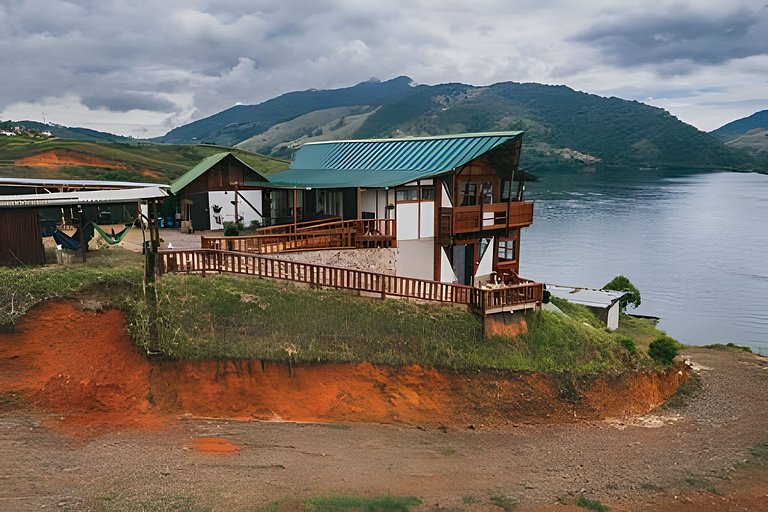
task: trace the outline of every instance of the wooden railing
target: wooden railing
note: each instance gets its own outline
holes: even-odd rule
[[[298,230],[307,229],[327,223],[341,221],[343,217],[338,216],[334,217],[330,217],[323,219],[319,219],[308,221],[299,222],[295,224],[291,223],[258,228],[256,231],[257,234],[281,234],[292,233]]]
[[[313,287],[326,287],[354,290],[376,294],[382,298],[389,296],[404,297],[422,300],[469,305],[483,314],[508,310],[534,308],[540,303],[543,292],[542,285],[538,283],[528,283],[496,289],[475,288],[470,286],[376,273],[347,268],[326,266],[285,260],[248,253],[201,249],[195,250],[161,251],[158,260],[158,273],[197,272],[224,272],[305,283]]]
[[[447,217],[452,215],[452,221],[450,227],[450,234],[478,232],[482,229],[490,230],[511,227],[525,227],[533,223],[533,202],[519,201],[513,201],[509,203],[504,202],[470,206],[459,206],[451,208],[441,208],[440,212],[441,224],[441,229],[448,227]]]
[[[336,221],[299,227],[294,231],[284,233],[221,237],[201,236],[201,248],[207,249],[264,254],[272,254],[313,250],[352,248],[387,248],[396,246],[395,224],[393,219],[369,219],[365,220]]]

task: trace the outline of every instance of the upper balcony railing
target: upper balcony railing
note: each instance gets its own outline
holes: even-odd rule
[[[478,232],[482,230],[505,229],[509,227],[524,227],[533,223],[533,202],[527,201],[513,201],[509,203],[505,202],[468,206],[460,206],[440,209],[440,224],[442,234],[457,234]]]

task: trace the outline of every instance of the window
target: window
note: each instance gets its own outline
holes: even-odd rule
[[[421,188],[421,201],[434,201],[435,197],[435,190],[434,186],[426,186]]]
[[[476,183],[468,182],[464,182],[461,189],[463,197],[462,198],[461,206],[473,206],[478,204],[477,199],[478,188]]]
[[[418,201],[418,187],[409,187],[407,188],[400,188],[396,190],[396,199],[398,202],[413,201]]]
[[[500,240],[499,243],[498,252],[498,256],[499,260],[516,260],[516,240]]]
[[[334,216],[343,216],[343,192],[339,190],[317,190],[317,203],[316,207],[317,213],[322,213]]]

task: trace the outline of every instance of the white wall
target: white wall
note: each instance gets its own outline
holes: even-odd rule
[[[409,240],[398,242],[397,271],[398,276],[408,277],[431,280],[434,278],[434,239],[427,240]]]
[[[490,277],[491,273],[493,270],[494,248],[494,239],[491,238],[485,252],[481,257],[479,264],[474,276],[475,283],[487,281]]]
[[[211,230],[223,229],[223,222],[228,221],[235,222],[235,206],[231,203],[235,198],[235,194],[231,191],[227,192],[221,191],[212,191],[208,193],[209,197],[209,213]],[[241,217],[243,217],[243,224],[247,227],[253,219],[261,221],[262,217],[257,214],[242,198],[243,196],[263,214],[262,195],[262,190],[246,190],[240,192],[241,197],[238,200],[238,210]],[[220,206],[222,210],[218,214],[214,212],[214,205]],[[221,223],[217,222],[219,219]]]
[[[419,202],[399,203],[396,207],[397,240],[418,240],[419,213]]]
[[[420,220],[420,238],[430,238],[434,237],[434,201],[427,201],[419,203],[421,211]]]
[[[457,283],[458,279],[451,265],[451,263],[447,256],[446,249],[441,247],[441,282],[448,283]]]
[[[619,317],[620,303],[621,302],[617,301],[609,308],[607,316],[607,329],[612,331],[618,329],[619,325]]]

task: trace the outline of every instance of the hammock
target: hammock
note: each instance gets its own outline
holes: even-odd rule
[[[114,233],[114,229],[112,234],[107,233],[94,223],[91,223],[93,227],[101,235],[102,239],[110,245],[114,245],[120,243],[130,230],[132,226],[132,224],[127,225],[125,228],[116,234]]]
[[[73,250],[79,250],[81,234],[84,233],[84,249],[88,250],[88,242],[93,238],[94,232],[92,223],[85,226],[81,233],[81,229],[79,227],[74,234],[70,237],[63,232],[57,229],[52,235],[57,244],[61,245],[64,249]]]

